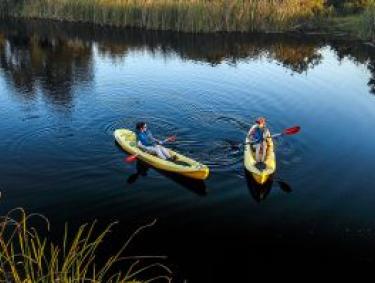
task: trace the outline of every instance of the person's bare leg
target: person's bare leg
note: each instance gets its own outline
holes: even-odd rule
[[[168,159],[172,158],[171,157],[171,156],[168,149],[162,146],[159,146],[161,151],[162,151],[163,155]]]
[[[262,150],[262,162],[265,162],[267,150],[267,142],[265,141],[263,141]]]
[[[261,144],[259,143],[260,144],[256,144],[255,150],[255,154],[256,162],[260,162],[260,154]]]
[[[168,157],[164,155],[164,154],[160,148],[159,146],[147,146],[149,147],[145,147],[146,151],[151,154],[157,155],[160,158],[166,160]]]
[[[159,154],[156,147],[152,146],[149,146],[142,148],[146,150],[146,152],[147,152],[154,155],[159,155]]]

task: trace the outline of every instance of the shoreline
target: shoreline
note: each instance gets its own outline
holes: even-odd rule
[[[211,1],[205,0],[181,0],[177,1],[167,0],[140,1],[132,0],[94,0],[90,1],[78,0],[62,0],[58,1],[36,0],[32,2],[22,1],[0,3],[0,18],[19,18],[25,20],[37,19],[64,22],[92,24],[120,28],[134,28],[150,31],[168,31],[192,34],[238,33],[261,33],[270,34],[293,33],[348,36],[368,41],[375,42],[375,1],[362,5],[361,9],[346,11],[340,10],[339,6],[332,6],[325,0],[310,1],[286,0],[281,2],[252,0],[246,1],[229,0],[224,1],[220,0]]]
[[[276,36],[319,37],[327,39],[335,39],[337,40],[342,39],[346,41],[356,41],[371,47],[375,48],[375,39],[371,39],[361,38],[357,36],[354,36],[352,32],[338,29],[332,26],[328,28],[321,30],[309,28],[304,29],[299,26],[292,29],[281,31],[222,31],[200,32],[191,32],[171,30],[165,30],[144,28],[129,26],[121,26],[108,23],[95,23],[87,21],[75,21],[63,19],[44,18],[36,17],[21,17],[8,16],[4,17],[0,17],[0,19],[10,22],[14,21],[17,22],[25,22],[30,21],[40,23],[44,22],[58,24],[80,25],[84,27],[91,27],[95,29],[108,29],[112,31],[136,31],[154,33],[164,33],[179,34],[189,36],[237,36],[250,36],[265,35]]]

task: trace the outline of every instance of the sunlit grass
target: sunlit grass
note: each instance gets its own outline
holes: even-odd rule
[[[7,16],[27,18],[37,18],[77,22],[82,22],[123,27],[131,27],[155,30],[169,30],[196,33],[207,32],[280,32],[294,30],[311,30],[324,32],[328,31],[336,34],[341,32],[365,38],[374,38],[374,25],[373,20],[374,0],[351,1],[347,0],[341,2],[330,0],[2,0],[0,4],[0,16]]]
[[[141,282],[136,280],[141,277],[143,282],[149,282],[162,279],[171,282],[171,270],[163,264],[155,261],[164,259],[166,257],[144,256],[138,256],[124,257],[124,252],[133,238],[144,229],[153,225],[153,223],[143,226],[136,230],[117,253],[104,260],[100,260],[103,264],[97,264],[97,253],[106,237],[111,231],[114,224],[110,225],[98,234],[95,223],[81,226],[71,239],[68,230],[66,226],[61,245],[56,244],[41,235],[38,230],[30,225],[30,219],[39,218],[43,220],[47,229],[51,226],[45,217],[33,214],[27,215],[23,209],[16,209],[0,219],[0,281],[20,283],[31,282],[129,282]],[[150,270],[156,276],[152,278],[144,279]],[[120,268],[123,263],[127,268]]]
[[[304,1],[296,0],[189,0],[35,0],[31,1],[25,0],[20,0],[8,5],[7,10],[10,15],[31,18],[46,18],[60,20],[79,21],[120,26],[127,26],[150,29],[192,32],[233,31],[279,31],[289,28],[298,22],[312,16],[323,8],[324,0],[308,0]]]

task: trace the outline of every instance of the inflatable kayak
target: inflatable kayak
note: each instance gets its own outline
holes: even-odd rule
[[[274,150],[274,146],[272,138],[267,138],[267,150],[265,162],[265,167],[262,171],[256,167],[256,162],[255,153],[248,137],[247,137],[245,141],[244,156],[244,164],[246,169],[252,176],[257,183],[262,185],[266,183],[274,173],[276,169],[276,160]]]
[[[118,129],[114,131],[114,136],[118,144],[128,153],[133,155],[137,155],[137,158],[158,169],[165,170],[165,171],[178,174],[195,179],[201,180],[205,180],[209,174],[209,168],[205,165],[198,162],[169,149],[170,154],[177,157],[176,161],[172,161],[164,160],[139,148],[136,143],[136,135],[133,131],[126,129]]]

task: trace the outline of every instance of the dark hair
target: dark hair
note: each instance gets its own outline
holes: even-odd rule
[[[266,119],[263,117],[259,117],[256,119],[256,123],[259,124],[261,124],[262,121],[265,125],[266,122]]]
[[[136,130],[140,131],[146,124],[145,122],[141,121],[142,122],[137,122],[136,125]]]

